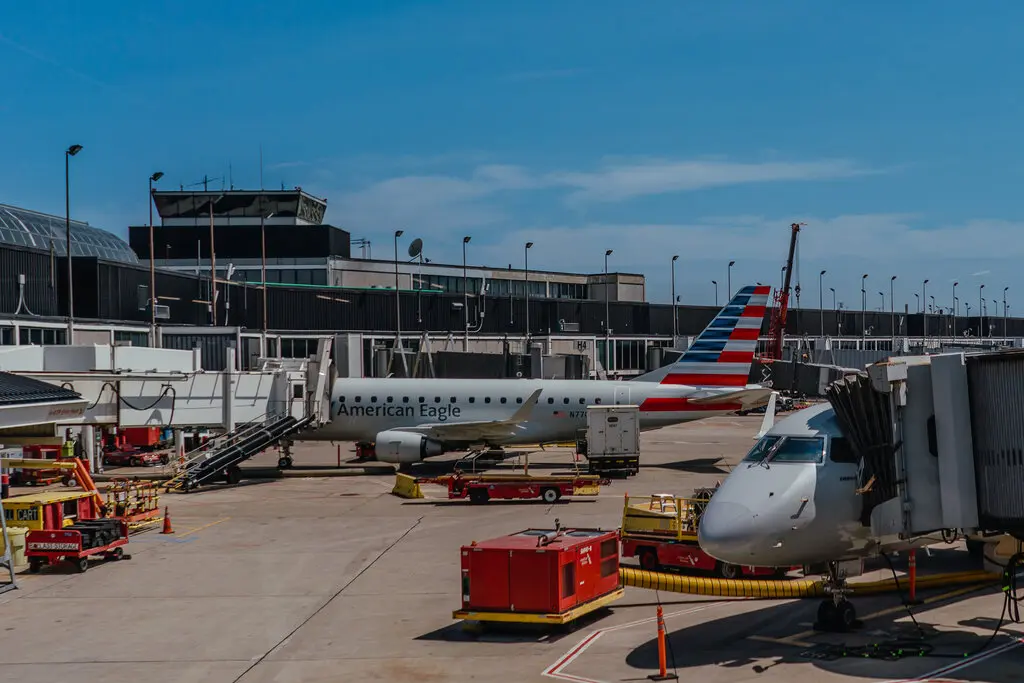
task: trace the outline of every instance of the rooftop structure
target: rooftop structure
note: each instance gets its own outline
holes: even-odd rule
[[[55,255],[61,257],[66,256],[66,218],[7,205],[0,203],[0,243],[46,251],[52,250]],[[127,243],[111,233],[82,221],[70,220],[72,256],[90,256],[127,263],[138,263],[137,256]]]

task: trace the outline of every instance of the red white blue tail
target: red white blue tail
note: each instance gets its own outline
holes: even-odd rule
[[[725,306],[661,380],[662,384],[684,385],[707,387],[746,387],[771,288],[770,286],[746,286],[739,290],[730,302]]]

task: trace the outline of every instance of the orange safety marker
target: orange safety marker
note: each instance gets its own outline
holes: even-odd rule
[[[678,680],[678,675],[667,673],[666,656],[666,630],[662,606],[659,604],[657,608],[657,635],[658,655],[659,673],[650,675],[647,678],[654,681]]]
[[[174,534],[167,506],[165,508],[163,527],[161,534]]]
[[[918,605],[923,602],[917,598],[916,593],[917,570],[916,559],[916,550],[912,548],[909,552],[908,567],[909,594],[907,604],[914,605]]]

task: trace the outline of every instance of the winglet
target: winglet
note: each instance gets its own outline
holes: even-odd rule
[[[770,396],[768,402],[759,432],[755,435],[754,439],[758,440],[764,436],[774,425],[775,417],[776,401],[778,393],[773,391]]]
[[[538,402],[543,390],[539,388],[533,392],[507,421],[517,423],[526,421],[529,417],[533,409]]]

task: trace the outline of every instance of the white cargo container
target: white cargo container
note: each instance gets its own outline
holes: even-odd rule
[[[614,471],[622,471],[628,474],[635,474],[639,467],[639,441],[640,427],[639,408],[634,405],[601,405],[587,407],[587,425],[584,454],[589,459],[589,470],[593,473],[604,473]]]

